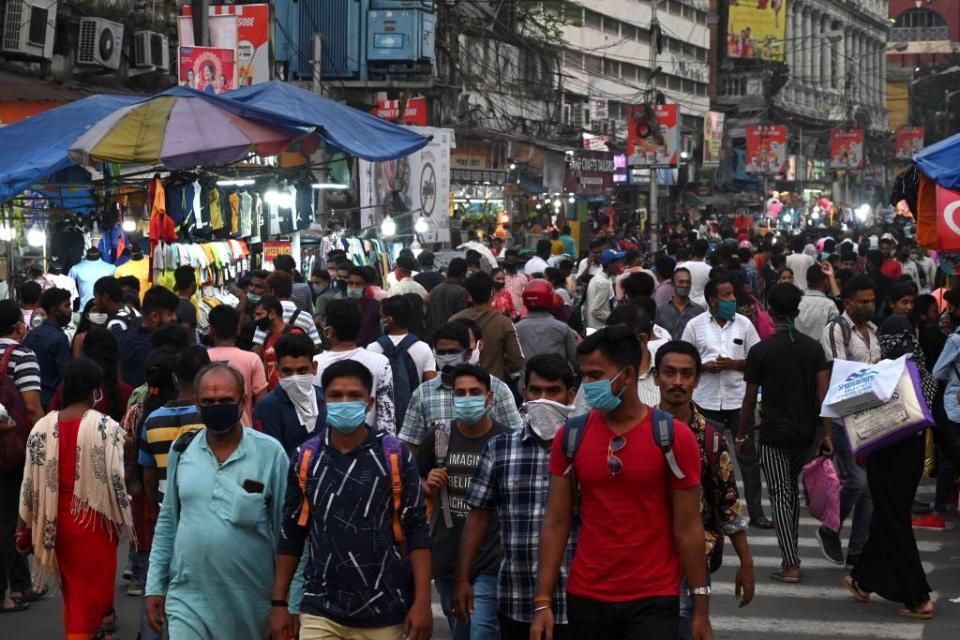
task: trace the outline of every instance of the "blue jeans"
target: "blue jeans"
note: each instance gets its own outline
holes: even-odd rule
[[[468,624],[461,623],[452,613],[452,602],[453,580],[446,578],[435,578],[435,585],[440,595],[442,609],[451,627],[453,640],[499,640],[498,606],[497,591],[497,575],[481,575],[476,577],[473,583],[474,595],[474,611]]]
[[[692,598],[689,594],[685,576],[683,574],[680,587],[679,612],[678,640],[692,640],[692,635],[693,603]],[[710,573],[707,573],[707,585],[710,585],[712,581]]]
[[[845,431],[841,426],[834,424],[833,429],[834,464],[843,478],[840,491],[840,519],[841,527],[848,516],[853,512],[853,517],[847,551],[847,555],[859,555],[868,537],[873,508],[865,470],[857,465]]]

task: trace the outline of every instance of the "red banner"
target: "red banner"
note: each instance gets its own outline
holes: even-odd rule
[[[864,142],[864,130],[860,128],[843,130],[837,129],[831,129],[830,146],[830,168],[837,169],[856,169],[863,166],[864,158],[863,152]]]
[[[645,110],[642,105],[630,107],[628,113],[627,144],[628,163],[633,166],[668,168],[677,168],[679,160],[679,106],[675,104],[654,105],[653,110],[663,143],[659,144],[654,136],[642,137],[640,130]]]
[[[960,191],[948,189],[937,184],[936,189],[937,231],[938,251],[945,252],[951,252],[960,251],[960,223],[957,218],[960,214]]]
[[[787,127],[783,125],[751,125],[746,127],[746,171],[753,174],[764,175],[782,175],[786,173],[788,160],[787,155]]]
[[[265,263],[272,263],[279,255],[292,255],[292,246],[290,241],[263,241],[263,259]]]
[[[403,124],[422,126],[428,126],[428,105],[427,98],[422,96],[408,98],[401,120]],[[371,110],[371,114],[383,119],[394,122],[401,117],[400,108],[400,100],[380,100],[377,107]]]
[[[267,2],[262,4],[228,5],[209,6],[209,16],[237,15],[237,40],[239,71],[237,86],[247,86],[270,81],[269,44],[271,27],[270,6]],[[182,31],[180,37],[181,46],[193,45],[192,22],[188,25],[182,25],[189,29],[189,41],[185,40]],[[191,6],[188,2],[182,8],[182,16],[192,16]],[[178,27],[182,28],[178,20]]]
[[[923,149],[924,145],[924,137],[925,131],[923,127],[904,127],[897,128],[895,140],[896,158],[901,159],[912,159],[913,155]]]
[[[203,47],[179,47],[179,83],[209,94],[219,94],[236,88],[234,75],[235,61],[236,55],[234,50]]]

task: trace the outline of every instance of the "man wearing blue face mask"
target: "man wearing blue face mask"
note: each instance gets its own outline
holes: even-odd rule
[[[278,543],[272,600],[271,637],[279,640],[333,638],[409,638],[413,640],[428,640],[432,630],[430,582],[430,538],[417,467],[412,455],[393,435],[368,428],[364,419],[373,402],[373,379],[369,370],[357,361],[343,360],[329,365],[321,376],[327,407],[326,430],[300,445],[290,467],[286,498],[283,504],[283,534]],[[310,543],[299,626],[289,613],[290,586],[305,546]]]
[[[493,403],[490,375],[482,368],[469,364],[460,364],[453,371],[454,418],[452,422],[438,424],[428,429],[417,454],[417,462],[426,495],[435,499],[432,526],[433,548],[433,573],[444,613],[450,623],[454,640],[487,640],[498,637],[497,607],[497,575],[500,564],[499,528],[494,514],[485,533],[481,549],[474,562],[469,578],[474,590],[474,609],[471,619],[465,623],[455,617],[451,603],[460,537],[470,509],[464,500],[487,443],[493,438],[510,430],[492,419],[490,413]]]
[[[715,278],[707,283],[704,289],[708,310],[690,320],[683,332],[682,340],[693,344],[699,351],[702,361],[702,375],[693,395],[693,400],[703,416],[718,423],[733,434],[739,432],[740,412],[746,388],[744,373],[747,354],[760,340],[752,321],[737,312],[737,302],[732,283],[724,278]],[[773,529],[773,522],[764,515],[762,504],[762,488],[755,427],[750,419],[750,426],[742,438],[736,437],[738,461],[744,484],[744,495],[747,505],[750,525],[762,529]]]

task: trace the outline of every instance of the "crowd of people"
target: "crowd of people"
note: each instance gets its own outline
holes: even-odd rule
[[[710,639],[710,575],[722,565],[726,540],[736,552],[735,594],[742,608],[756,591],[749,528],[775,530],[782,564],[768,579],[792,584],[804,581],[798,547],[802,466],[817,456],[831,457],[840,474],[840,532],[821,526],[817,534],[825,558],[850,570],[841,582],[859,603],[875,595],[901,603],[901,616],[929,620],[934,610],[912,527],[945,528],[944,513],[955,500],[960,418],[960,288],[947,290],[934,261],[897,226],[853,235],[825,229],[809,235],[714,238],[677,224],[651,259],[612,236],[598,237],[580,252],[568,229],[558,230],[531,255],[498,246],[496,268],[471,251],[436,270],[434,254],[402,252],[386,279],[337,251],[304,279],[289,255],[239,277],[231,291],[239,303],[197,308],[198,273],[188,266],[177,269],[174,290],[104,275],[83,295],[39,274],[0,307],[0,582],[4,612],[26,611],[57,582],[62,592],[67,639],[112,638],[116,573],[123,570],[129,596],[142,599],[138,638],[207,639],[428,639],[433,632],[433,590],[455,640],[599,638]],[[841,425],[819,416],[835,358],[869,363],[910,353],[922,371],[925,398],[936,410],[937,492],[932,511],[914,516],[927,443],[923,431],[858,459]],[[120,539],[128,540],[129,555],[118,561]],[[769,516],[764,510],[762,477],[769,489]]]

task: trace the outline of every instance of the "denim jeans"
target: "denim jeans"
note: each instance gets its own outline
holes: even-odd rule
[[[693,603],[692,596],[689,595],[685,575],[683,575],[680,588],[679,609],[679,615],[678,640],[692,640]],[[707,577],[707,585],[711,585],[711,576],[708,572]]]
[[[480,575],[473,580],[474,598],[474,610],[469,623],[465,625],[458,620],[452,613],[452,602],[453,580],[446,578],[435,578],[435,585],[440,595],[442,609],[451,627],[453,640],[499,640],[497,581],[497,575]]]
[[[840,521],[841,527],[848,516],[853,512],[853,517],[847,551],[847,555],[859,555],[868,537],[873,505],[868,486],[865,470],[857,465],[845,431],[840,425],[834,424],[833,429],[834,464],[842,477],[840,496]]]

